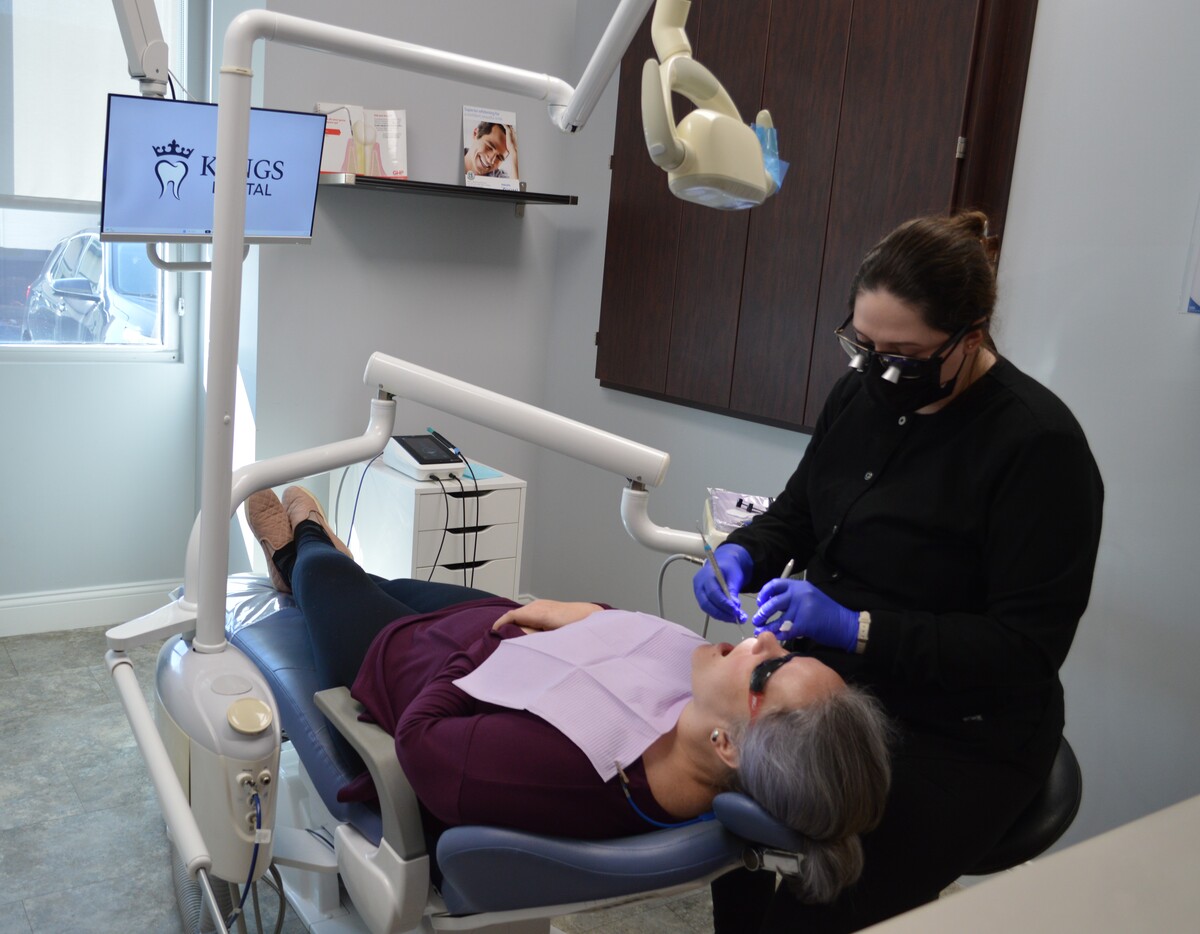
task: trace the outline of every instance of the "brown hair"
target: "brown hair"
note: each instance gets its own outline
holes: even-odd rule
[[[981,212],[971,211],[953,215],[933,215],[914,219],[902,224],[877,243],[865,256],[851,284],[849,306],[852,312],[859,293],[884,290],[917,309],[928,326],[949,335],[982,319],[981,329],[988,349],[994,349],[989,329],[996,300],[995,243],[987,234],[987,216]]]

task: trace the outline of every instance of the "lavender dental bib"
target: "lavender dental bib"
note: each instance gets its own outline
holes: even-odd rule
[[[691,657],[697,647],[708,644],[703,638],[683,627],[650,615],[619,610],[604,610],[557,630],[507,639],[481,666],[453,683],[476,700],[533,713],[557,728],[583,751],[601,778],[607,781],[622,767],[636,760],[655,739],[672,729],[691,695]]]

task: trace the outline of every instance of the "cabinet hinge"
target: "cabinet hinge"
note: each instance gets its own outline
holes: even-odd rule
[[[594,338],[594,345],[599,347],[600,339],[599,341],[600,335],[599,331],[596,331]]]
[[[614,156],[610,153],[609,166],[610,171],[612,171],[614,166]]]
[[[965,155],[967,140],[966,136],[961,136],[957,139],[955,159],[963,159]]]

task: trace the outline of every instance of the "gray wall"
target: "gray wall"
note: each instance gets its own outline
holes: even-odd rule
[[[1087,774],[1084,807],[1067,840],[1080,839],[1200,791],[1199,690],[1186,670],[1197,654],[1188,553],[1196,542],[1197,498],[1187,492],[1187,467],[1200,460],[1191,402],[1197,393],[1198,319],[1176,314],[1200,183],[1200,127],[1193,117],[1188,39],[1200,34],[1200,8],[1184,0],[1123,4],[1041,0],[1001,276],[1001,350],[1064,397],[1087,429],[1108,487],[1106,526],[1093,601],[1066,669],[1069,731]],[[673,461],[664,487],[650,496],[652,518],[687,529],[698,519],[708,485],[769,494],[778,491],[804,448],[806,436],[600,389],[592,375],[602,273],[615,89],[576,139],[559,138],[536,104],[273,45],[267,54],[266,105],[305,108],[320,99],[407,108],[412,177],[452,181],[462,103],[517,109],[524,169],[533,188],[579,194],[577,207],[531,207],[520,221],[506,207],[340,190],[322,194],[312,247],[263,250],[257,414],[260,455],[356,434],[365,423],[369,395],[360,378],[368,353],[381,349],[670,451]],[[586,597],[651,611],[662,558],[629,541],[619,522],[620,479],[408,405],[396,422],[401,431],[436,425],[477,458],[530,480],[523,589],[544,596]],[[268,7],[549,72],[574,82],[614,4],[613,0],[338,4],[293,0]],[[697,626],[687,569],[667,569],[666,616]],[[784,146],[800,144],[784,126]]]
[[[1190,488],[1191,470],[1200,460],[1196,399],[1200,396],[1200,316],[1179,314],[1187,257],[1200,191],[1200,125],[1195,104],[1194,53],[1200,30],[1200,6],[1187,0],[1162,0],[1134,5],[1041,0],[1001,271],[1004,347],[1024,368],[1059,392],[1077,414],[1089,436],[1107,486],[1105,526],[1092,601],[1064,671],[1069,735],[1079,753],[1085,775],[1085,801],[1072,840],[1200,792],[1200,695],[1193,669],[1200,653],[1193,558],[1200,535],[1200,499]]]

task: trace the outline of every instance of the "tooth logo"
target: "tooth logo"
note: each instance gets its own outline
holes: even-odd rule
[[[160,199],[169,188],[173,196],[178,201],[180,197],[180,187],[189,170],[188,164],[185,160],[191,155],[194,150],[180,147],[175,140],[171,140],[169,145],[161,147],[157,146],[153,147],[155,154],[160,157],[155,166],[155,173],[160,185]],[[181,157],[174,161],[169,157],[176,157]]]

